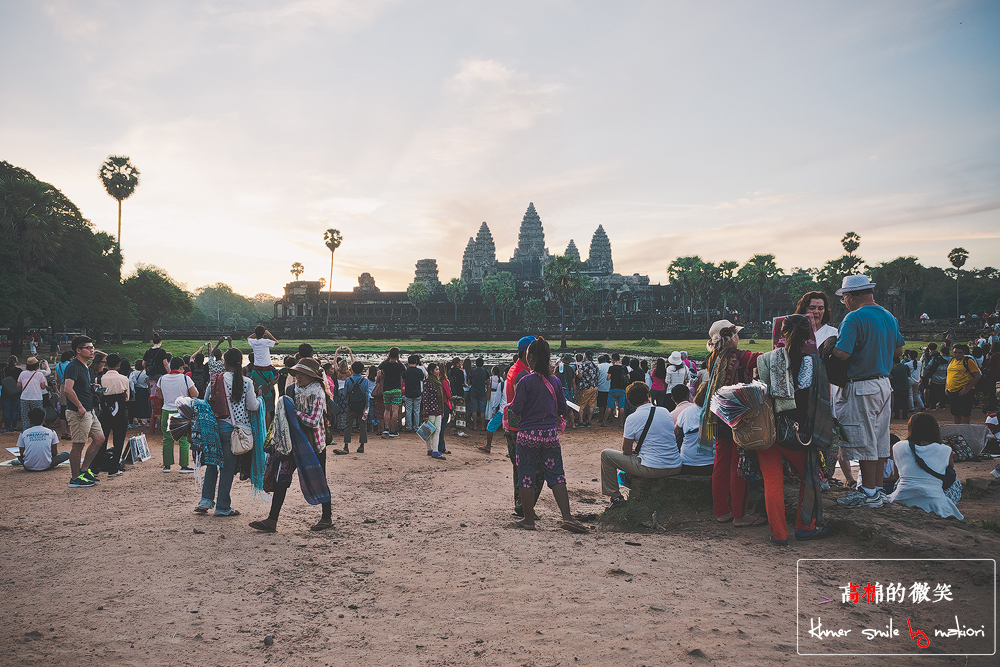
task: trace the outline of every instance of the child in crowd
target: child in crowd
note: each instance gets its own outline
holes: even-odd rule
[[[56,432],[43,426],[45,411],[40,408],[32,408],[27,415],[31,426],[20,433],[17,440],[18,456],[26,471],[41,471],[50,470],[69,459],[69,452],[57,452],[57,446],[60,440]]]

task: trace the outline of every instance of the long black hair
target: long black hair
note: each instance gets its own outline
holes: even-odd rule
[[[657,358],[655,368],[652,374],[655,377],[661,380],[666,380],[666,364],[665,359],[661,358]]]
[[[785,348],[788,355],[791,374],[794,385],[798,389],[798,377],[804,356],[803,347],[805,343],[813,334],[811,325],[808,318],[804,315],[794,314],[785,318],[782,327],[782,334],[786,342]]]
[[[224,362],[227,368],[231,370],[233,377],[231,396],[231,400],[234,404],[243,400],[244,383],[242,374],[243,358],[243,354],[239,349],[235,347],[226,351],[224,355]]]

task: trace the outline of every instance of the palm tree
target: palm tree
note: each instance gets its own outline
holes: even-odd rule
[[[841,241],[841,243],[848,255],[853,256],[853,253],[859,248],[861,237],[856,233],[852,231],[845,234]]]
[[[334,257],[335,251],[342,245],[342,235],[340,231],[332,228],[324,231],[324,243],[331,253],[331,262],[330,277],[326,318],[326,326],[329,327],[330,306],[332,291],[332,280],[334,264]]]
[[[956,272],[956,317],[960,317],[959,284],[960,275],[962,266],[966,263],[969,254],[967,250],[960,247],[951,250],[948,255],[948,259],[955,268]]]
[[[749,293],[754,294],[758,297],[759,307],[758,321],[763,323],[764,294],[776,288],[778,283],[779,277],[783,272],[775,263],[775,256],[771,254],[756,254],[740,268],[737,275]]]
[[[577,298],[581,298],[592,289],[592,279],[582,271],[584,267],[581,261],[568,255],[554,256],[543,268],[543,281],[547,290],[560,307],[561,323],[561,344],[560,349],[566,349],[565,308]]]
[[[467,293],[468,289],[466,282],[461,278],[453,278],[443,286],[446,298],[454,305],[455,311],[455,321],[458,322],[458,316],[457,312],[459,303],[463,301]]]
[[[295,280],[298,280],[300,275],[305,271],[304,266],[300,262],[296,262],[291,265],[290,273],[294,274]]]
[[[111,155],[100,167],[99,176],[108,194],[118,201],[118,217],[117,240],[119,252],[121,248],[121,204],[123,200],[129,198],[134,192],[139,183],[140,172],[130,161],[129,157]]]

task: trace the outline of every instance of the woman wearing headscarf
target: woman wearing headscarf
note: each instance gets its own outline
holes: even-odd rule
[[[731,521],[738,527],[763,525],[767,519],[747,514],[746,481],[739,474],[740,449],[736,446],[731,429],[709,409],[705,409],[702,416],[699,452],[710,452],[715,445],[715,459],[712,476],[713,512],[717,521],[723,523]],[[709,360],[709,378],[704,405],[710,405],[711,398],[722,387],[751,381],[759,353],[738,350],[739,332],[744,328],[726,320],[718,320],[711,326],[706,347],[710,353]]]
[[[805,354],[803,349],[814,333],[808,316],[795,314],[784,318],[781,331],[786,346],[777,348],[757,359],[758,374],[773,399],[779,440],[770,447],[756,452],[764,483],[765,502],[772,543],[778,546],[788,546],[788,532],[785,517],[783,458],[795,468],[800,481],[795,534],[798,540],[821,539],[830,533],[829,527],[816,525],[822,517],[821,486],[819,475],[819,450],[828,452],[832,438],[832,421],[829,386],[824,367],[815,354]]]

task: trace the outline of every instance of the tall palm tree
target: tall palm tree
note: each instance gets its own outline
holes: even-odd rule
[[[948,255],[949,260],[956,270],[956,317],[961,317],[959,295],[959,282],[962,265],[963,267],[966,262],[969,254],[967,250],[960,247],[958,247],[951,250]]]
[[[332,280],[334,264],[334,257],[335,251],[342,245],[342,235],[339,230],[330,228],[324,232],[324,243],[331,253],[331,265],[327,309],[326,326],[329,327],[330,306],[332,294]]]
[[[300,276],[305,270],[303,265],[299,262],[296,262],[291,265],[290,273],[294,275],[296,282]]]
[[[132,195],[139,184],[140,171],[130,162],[130,157],[112,155],[101,165],[99,176],[108,194],[118,201],[118,217],[117,240],[119,251],[121,250],[121,202]]]

